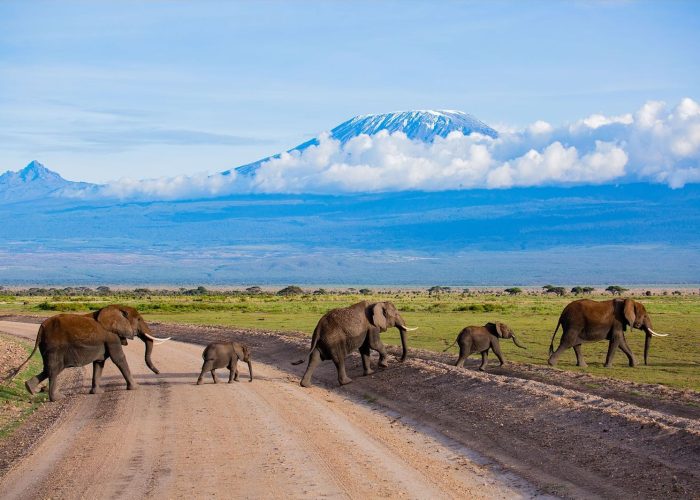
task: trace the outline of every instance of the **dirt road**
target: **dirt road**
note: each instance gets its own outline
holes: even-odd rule
[[[358,401],[353,394],[318,387],[308,390],[298,386],[298,377],[254,358],[255,381],[248,383],[245,365],[241,364],[241,381],[233,384],[221,383],[225,370],[216,386],[208,376],[203,386],[194,386],[201,364],[202,346],[172,341],[155,348],[154,359],[162,374],[153,375],[143,363],[143,345],[137,340],[125,347],[132,372],[140,385],[137,391],[126,391],[124,381],[112,363],[107,363],[104,374],[105,394],[88,395],[90,369],[67,392],[78,392],[68,410],[30,454],[15,464],[0,482],[1,498],[188,498],[217,497],[258,498],[341,498],[382,497],[429,498],[510,498],[538,496],[539,491],[524,480],[479,457],[448,438],[434,437],[402,422],[400,416],[376,410],[371,403]],[[0,321],[0,330],[34,339],[38,325]]]

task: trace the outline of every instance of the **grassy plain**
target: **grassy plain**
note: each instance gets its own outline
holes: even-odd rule
[[[149,321],[256,328],[280,331],[301,331],[310,335],[320,316],[330,309],[345,306],[360,300],[391,300],[396,304],[409,326],[419,326],[419,330],[410,334],[409,346],[440,351],[453,341],[462,327],[498,320],[507,323],[518,335],[520,341],[528,346],[527,350],[518,349],[509,341],[501,342],[507,360],[538,365],[546,364],[551,336],[563,307],[578,296],[568,295],[564,297],[532,293],[513,296],[491,293],[444,293],[432,295],[422,291],[395,291],[367,295],[334,293],[279,296],[272,294],[217,294],[213,292],[201,295],[150,295],[146,293],[120,293],[103,296],[0,296],[0,313],[13,313],[50,315],[60,311],[87,311],[112,303],[121,303],[137,307]],[[619,350],[612,368],[606,369],[602,366],[607,350],[607,342],[586,344],[583,349],[589,368],[576,368],[573,350],[562,356],[558,368],[645,383],[659,383],[678,388],[700,389],[700,296],[695,294],[634,297],[645,304],[657,332],[668,333],[669,337],[652,339],[649,366],[628,367],[626,356]],[[644,334],[636,330],[628,331],[627,338],[639,362],[643,363]],[[398,345],[398,331],[392,330],[383,335],[386,343]],[[591,295],[592,299],[609,299],[611,295]]]

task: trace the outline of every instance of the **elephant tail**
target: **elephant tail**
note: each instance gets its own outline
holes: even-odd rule
[[[456,338],[454,342],[453,340],[453,343],[444,349],[443,352],[445,352],[451,348],[456,344],[457,340]]]
[[[312,342],[311,347],[307,356],[307,358],[309,357],[316,347],[318,340],[320,336],[319,327],[317,326],[313,333],[312,338]],[[306,359],[300,359],[302,360],[298,360],[291,363],[293,365],[298,365],[304,363]]]
[[[560,318],[558,323],[553,334],[549,348],[549,355],[551,356],[554,352],[554,348],[553,346],[555,337],[559,328],[561,325],[561,318]]]
[[[7,377],[2,380],[3,384],[12,381],[21,371],[24,367],[30,360],[35,353],[38,347],[39,342],[43,334],[44,329],[43,325],[41,325],[38,332],[34,347],[31,353],[25,361],[18,367],[11,372]]]

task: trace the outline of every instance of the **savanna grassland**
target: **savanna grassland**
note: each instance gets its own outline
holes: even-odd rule
[[[25,295],[10,293],[0,296],[0,314],[28,314],[45,316],[61,312],[80,312],[96,309],[110,303],[120,303],[136,307],[149,321],[203,325],[215,325],[281,331],[300,331],[310,335],[320,316],[330,309],[349,305],[360,300],[391,300],[396,304],[409,326],[419,326],[419,331],[409,333],[409,347],[440,351],[453,342],[461,328],[497,320],[508,323],[528,349],[518,349],[507,339],[501,342],[507,361],[546,365],[549,344],[560,313],[566,304],[580,297],[569,294],[565,296],[528,292],[513,296],[497,292],[446,292],[430,294],[424,291],[396,291],[360,293],[317,292],[283,296],[271,293],[214,292],[201,289],[184,293],[140,291],[112,292],[105,294],[77,294]],[[628,368],[626,356],[618,350],[613,368],[602,368],[608,346],[606,342],[585,344],[583,350],[589,366],[584,369],[576,367],[573,349],[562,356],[558,368],[644,383],[659,383],[673,387],[700,390],[700,294],[687,293],[678,295],[631,296],[644,303],[651,316],[655,331],[670,334],[665,338],[652,338],[649,367],[643,365],[644,334],[637,330],[628,331],[627,339],[640,365],[634,369]],[[398,344],[398,331],[393,328],[382,336],[388,344]],[[602,300],[611,298],[609,294],[594,294],[586,297]],[[561,334],[561,328],[554,343],[556,348]]]

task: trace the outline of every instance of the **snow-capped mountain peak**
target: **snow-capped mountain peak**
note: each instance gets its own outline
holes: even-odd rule
[[[437,137],[446,137],[449,133],[457,131],[466,135],[477,133],[495,138],[498,134],[495,130],[467,113],[451,110],[415,110],[382,114],[360,115],[337,126],[331,132],[332,137],[344,142],[360,134],[374,135],[384,130],[390,133],[401,132],[405,133],[409,139],[430,142]]]
[[[362,134],[374,135],[382,131],[390,133],[403,132],[409,139],[427,142],[431,142],[438,137],[445,137],[452,132],[460,132],[465,135],[476,133],[495,138],[499,135],[495,130],[471,115],[460,111],[452,110],[414,110],[379,114],[359,115],[338,125],[330,131],[330,136],[344,144],[351,139]],[[278,158],[277,154],[234,169],[240,174],[246,175],[254,174],[261,164],[273,158]],[[318,138],[314,138],[287,151],[301,151],[311,146],[320,144]]]

